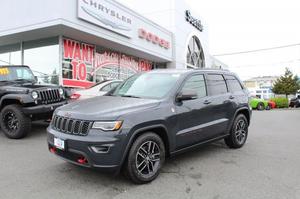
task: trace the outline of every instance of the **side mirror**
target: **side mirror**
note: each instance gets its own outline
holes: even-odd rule
[[[182,101],[189,100],[197,99],[197,94],[195,90],[188,89],[184,89],[186,90],[183,90],[179,93],[178,94],[176,97],[176,101],[178,102]]]
[[[35,82],[38,82],[38,77],[36,76],[34,76]]]

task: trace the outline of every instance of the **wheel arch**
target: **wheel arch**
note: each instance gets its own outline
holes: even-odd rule
[[[247,119],[248,125],[250,125],[251,114],[248,108],[241,108],[237,110],[234,116],[235,119],[237,115],[241,114],[245,115],[245,116]]]
[[[2,110],[5,106],[15,104],[22,105],[22,104],[19,98],[17,97],[5,97],[7,98],[2,98],[0,102],[0,110]]]
[[[30,95],[26,94],[7,94],[2,97],[0,101],[0,109],[1,109],[6,105],[17,104],[21,105],[34,103],[34,101],[32,97]]]
[[[121,161],[120,168],[120,170],[123,166],[127,158],[129,150],[136,139],[141,135],[148,132],[152,132],[158,135],[162,140],[164,142],[166,154],[167,158],[170,154],[170,140],[168,134],[167,128],[162,124],[158,124],[156,125],[151,125],[146,127],[140,128],[136,130],[132,133],[130,137]]]

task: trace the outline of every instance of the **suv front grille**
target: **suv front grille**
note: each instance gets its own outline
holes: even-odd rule
[[[81,136],[85,136],[89,133],[88,132],[92,126],[93,122],[89,121],[77,120],[63,117],[59,116],[54,116],[53,120],[52,121],[52,126],[54,129],[63,133],[77,135]]]
[[[39,96],[42,104],[49,104],[53,103],[58,102],[62,99],[61,98],[59,94],[59,89],[46,89],[48,90],[43,90],[39,91]]]

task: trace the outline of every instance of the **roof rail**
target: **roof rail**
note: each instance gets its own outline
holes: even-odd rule
[[[219,68],[194,68],[194,70],[206,70],[219,71],[229,71],[230,73],[230,70],[229,69]]]

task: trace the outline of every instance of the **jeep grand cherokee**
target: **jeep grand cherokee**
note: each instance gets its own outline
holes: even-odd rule
[[[230,72],[217,70],[174,70],[166,69],[137,74],[131,77],[105,96],[98,97],[70,104],[56,110],[53,117],[52,122],[48,128],[48,146],[50,151],[62,158],[75,164],[87,167],[98,168],[114,171],[118,171],[122,168],[130,179],[136,183],[148,183],[157,177],[164,163],[166,157],[171,156],[206,143],[218,140],[225,139],[225,143],[231,148],[239,148],[243,146],[247,138],[251,114],[251,110],[249,106],[247,92],[237,77]]]

